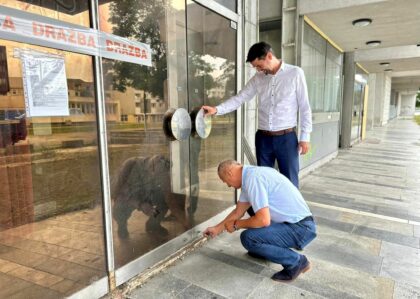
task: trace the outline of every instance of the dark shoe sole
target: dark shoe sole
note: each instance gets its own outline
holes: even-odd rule
[[[299,278],[299,275],[307,272],[311,270],[311,266],[312,267],[310,262],[308,260],[308,265],[303,269],[302,270],[295,278],[289,280],[285,280],[270,278],[273,280],[279,282],[290,283],[294,281],[298,276]]]

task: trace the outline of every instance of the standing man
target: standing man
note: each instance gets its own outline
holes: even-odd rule
[[[306,257],[291,249],[301,250],[316,237],[316,227],[310,211],[299,190],[284,176],[272,168],[256,166],[244,166],[233,160],[226,160],[219,164],[218,171],[219,178],[230,187],[237,189],[241,188],[241,194],[234,210],[221,222],[215,226],[206,229],[203,234],[214,237],[226,230],[231,233],[239,229],[245,229],[240,236],[242,245],[247,249],[250,256],[264,259],[283,265],[283,270],[273,274],[272,279],[278,281],[291,281],[310,269],[310,263]],[[241,219],[249,207],[253,208],[255,215],[245,219]]]
[[[287,64],[275,56],[270,45],[264,42],[259,42],[251,47],[248,53],[247,59],[258,72],[254,75],[239,93],[216,107],[202,106],[207,115],[224,115],[237,109],[245,102],[250,100],[258,94],[258,128],[255,139],[257,162],[259,166],[273,167],[276,159],[280,172],[284,175],[298,188],[299,184],[298,174],[299,170],[299,154],[306,154],[310,148],[310,133],[312,129],[312,116],[308,96],[307,87],[303,70],[299,67]],[[298,112],[300,113],[300,141],[298,142],[296,131]]]

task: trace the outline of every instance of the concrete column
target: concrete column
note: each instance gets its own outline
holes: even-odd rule
[[[410,93],[408,94],[402,94],[401,97],[401,110],[400,115],[403,116],[413,116],[415,112],[416,95],[418,94],[414,93]]]
[[[384,73],[378,73],[376,74],[375,87],[375,91],[376,89],[375,96],[374,117],[374,126],[381,126],[382,124],[383,108],[384,86]]]
[[[344,55],[344,76],[343,97],[343,101],[341,115],[341,127],[340,144],[341,148],[349,148],[351,143],[351,128],[353,105],[354,88],[355,74],[356,70],[354,58],[354,52],[346,52]]]
[[[366,130],[368,131],[372,129],[374,125],[374,112],[376,96],[376,88],[375,90],[376,84],[376,74],[369,74],[368,82],[369,90],[368,99],[368,103],[367,112],[366,110],[367,115]]]
[[[376,73],[375,92],[374,120],[374,126],[382,126],[388,123],[389,117],[389,109],[391,94],[391,77],[385,73]]]
[[[401,94],[399,91],[397,94],[397,118],[400,115],[401,111]]]
[[[391,92],[391,77],[385,74],[384,79],[384,93],[383,102],[384,100],[383,109],[383,113],[381,126],[387,124],[390,118],[390,114]]]

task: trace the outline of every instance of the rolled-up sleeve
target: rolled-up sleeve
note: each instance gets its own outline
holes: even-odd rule
[[[256,79],[255,74],[248,82],[244,88],[236,95],[230,98],[216,107],[217,111],[217,115],[223,115],[236,110],[245,102],[249,101],[250,100],[255,96],[257,92],[256,83]]]
[[[297,88],[296,92],[297,96],[297,101],[299,109],[299,113],[300,117],[299,116],[300,130],[300,141],[305,141],[310,142],[310,134],[312,131],[312,114],[308,96],[308,92],[307,87],[305,76],[303,70],[299,68],[297,78]]]

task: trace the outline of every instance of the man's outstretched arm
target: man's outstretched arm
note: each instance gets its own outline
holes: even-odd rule
[[[207,236],[215,237],[222,232],[225,228],[225,224],[242,218],[245,213],[251,205],[249,203],[245,202],[238,202],[235,209],[228,215],[225,219],[215,226],[211,227],[209,227],[202,233]]]

